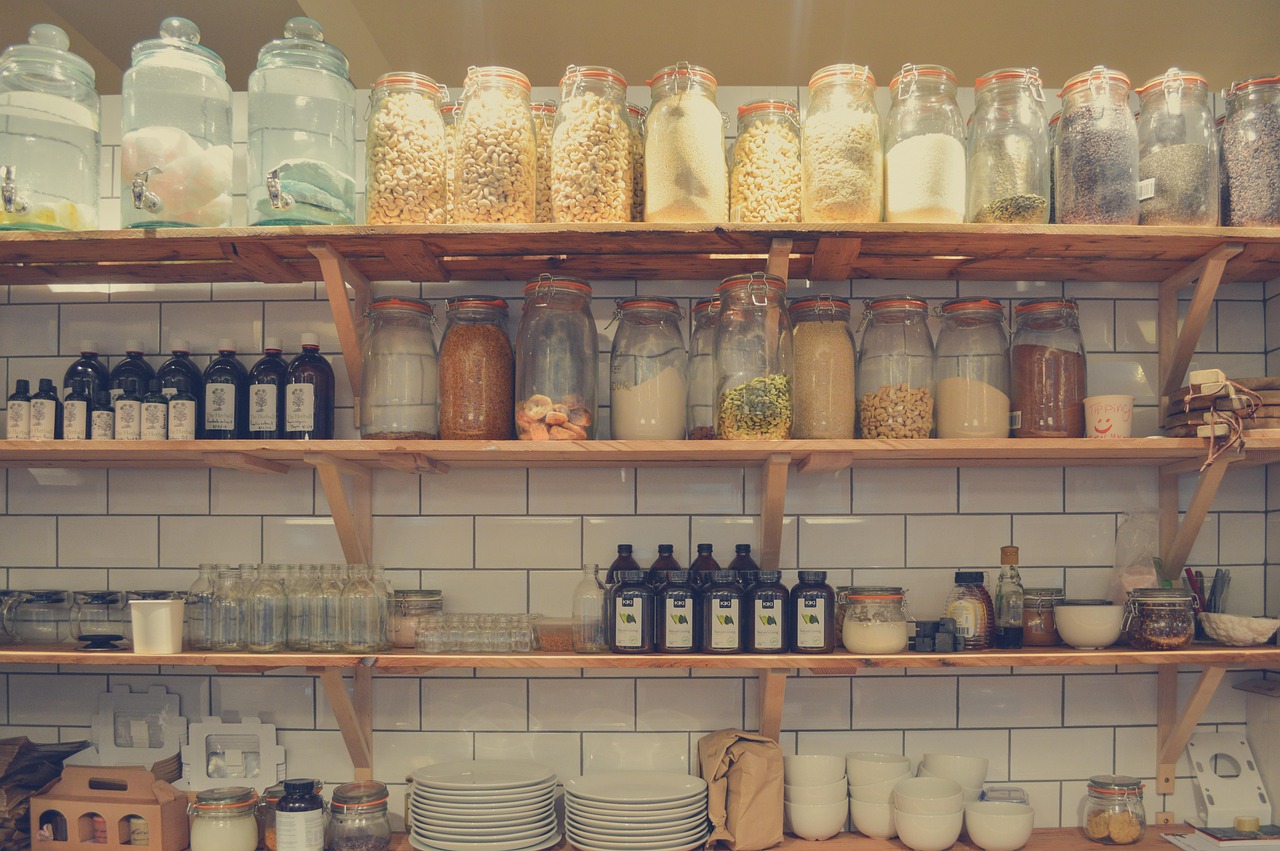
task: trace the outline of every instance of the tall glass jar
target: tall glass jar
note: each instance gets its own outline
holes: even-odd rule
[[[273,564],[258,564],[253,582],[247,584],[244,595],[248,623],[246,647],[250,652],[279,652],[284,650],[288,637],[288,621],[289,617],[288,598],[280,574],[280,566]],[[242,574],[246,567],[242,565]]]
[[[860,430],[862,438],[927,438],[931,436],[934,416],[933,375],[933,340],[928,325],[928,307],[923,298],[909,295],[893,295],[866,301],[862,321],[863,334],[858,355],[856,385],[860,394],[858,405]]]
[[[794,403],[792,437],[799,439],[852,439],[855,435],[855,346],[850,323],[851,308],[847,299],[822,294],[793,300],[789,308],[793,331],[794,377]]]
[[[1222,130],[1222,166],[1227,200],[1222,223],[1232,226],[1280,226],[1280,187],[1274,178],[1280,171],[1280,112],[1280,75],[1266,75],[1233,83],[1226,97],[1226,115]]]
[[[246,614],[244,610],[243,587],[241,571],[228,565],[218,565],[213,601],[212,640],[212,649],[218,651],[240,651],[245,649],[245,641],[247,634]]]
[[[1129,103],[1130,81],[1124,73],[1097,65],[1093,70],[1073,76],[1061,90],[1062,114],[1057,133],[1055,152],[1055,222],[1070,224],[1137,224],[1140,218],[1137,188],[1139,161],[1137,125]]]
[[[1011,348],[1012,427],[1015,437],[1071,438],[1084,436],[1084,399],[1087,393],[1086,357],[1079,322],[1078,306],[1074,299],[1042,298],[1022,301],[1015,309],[1016,326]]]
[[[9,46],[0,57],[0,229],[45,230],[90,230],[98,227],[100,140],[100,106],[93,68],[82,58],[67,50],[70,43],[65,31],[53,24],[37,24],[28,31],[28,43]]]
[[[354,87],[349,78],[347,59],[340,49],[325,42],[322,26],[308,17],[294,17],[285,24],[284,38],[270,41],[260,50],[256,69],[249,77],[248,91],[249,225],[353,224],[355,219],[355,194]]]
[[[508,304],[504,299],[485,295],[452,297],[446,301],[447,326],[440,346],[439,365],[440,395],[440,438],[446,440],[505,440],[511,437],[513,420],[514,362],[512,346],[507,334]]]
[[[620,300],[615,315],[618,327],[614,335],[610,358],[610,408],[612,437],[621,440],[663,439],[678,440],[685,437],[687,387],[685,369],[687,357],[681,327],[681,311],[675,300],[655,297],[638,297]]]
[[[720,301],[718,296],[698,300],[692,310],[692,326],[686,370],[687,387],[686,424],[688,439],[711,439],[715,437],[715,401],[716,395],[714,353],[715,324],[719,314]]]
[[[370,224],[441,224],[447,222],[447,157],[444,121],[439,106],[448,95],[447,90],[425,75],[412,72],[398,72],[381,76],[373,87],[366,142],[366,221]]]
[[[1096,775],[1088,780],[1088,794],[1083,810],[1083,832],[1088,839],[1104,844],[1123,845],[1136,843],[1142,838],[1146,824],[1142,782],[1136,778],[1122,775]]]
[[[337,652],[343,645],[344,638],[343,625],[343,597],[346,569],[345,565],[335,564],[325,564],[322,569],[322,577],[313,601],[312,630],[310,641],[310,649],[315,652]]]
[[[1141,99],[1141,111],[1138,117],[1140,224],[1215,226],[1219,223],[1218,144],[1208,86],[1203,76],[1174,68],[1149,81],[1136,91]]]
[[[730,221],[756,223],[791,223],[801,221],[801,147],[798,106],[793,102],[782,100],[761,100],[739,107],[736,138],[731,157],[729,204]]]
[[[890,654],[902,652],[907,648],[909,638],[908,619],[904,593],[901,587],[855,586],[849,589],[842,625],[843,646],[851,653],[866,654]]]
[[[382,648],[388,636],[389,618],[389,606],[385,591],[374,582],[369,566],[365,564],[348,565],[349,574],[342,591],[342,652],[361,653],[374,652]]]
[[[802,133],[802,220],[806,222],[879,222],[882,216],[884,176],[881,120],[874,98],[876,87],[875,78],[868,67],[840,62],[816,71],[809,83],[809,105]]]
[[[450,103],[440,106],[441,115],[445,131],[446,157],[446,221],[452,224],[454,213],[455,169],[456,121],[460,114],[460,104]]]
[[[1126,603],[1125,634],[1130,644],[1141,650],[1177,650],[1188,646],[1194,638],[1196,621],[1195,603],[1196,599],[1189,591],[1177,588],[1138,588],[1129,591]]]
[[[940,438],[1003,438],[1009,435],[1009,344],[1003,308],[995,299],[970,297],[950,300],[941,306],[942,325],[935,345],[934,376],[936,436]]]
[[[254,789],[247,787],[222,787],[198,792],[189,809],[191,818],[190,833],[190,851],[254,851],[258,845],[258,828],[255,816],[259,798]]]
[[[976,105],[968,142],[968,192],[967,219],[973,222],[988,223],[1041,224],[1049,221],[1050,142],[1040,77],[1036,68],[1010,68],[991,72],[976,80]]]
[[[645,167],[644,152],[647,110],[634,104],[628,104],[627,114],[632,166],[632,185],[631,222],[644,222],[645,196]]]
[[[311,649],[311,642],[315,628],[314,619],[315,605],[321,582],[321,573],[318,565],[312,564],[290,565],[293,571],[293,581],[285,584],[288,601],[288,624],[287,649],[294,651],[307,651]]]
[[[217,570],[221,566],[210,563],[199,564],[197,578],[189,588],[185,596],[185,620],[187,644],[193,650],[213,650],[213,605]]]
[[[595,435],[597,392],[598,335],[590,307],[592,289],[589,283],[577,278],[544,274],[526,284],[523,290],[525,301],[516,343],[515,421],[518,438],[522,440],[572,440],[593,439]]]
[[[232,173],[231,88],[226,81],[224,64],[217,54],[200,44],[200,28],[185,18],[168,18],[161,24],[159,37],[142,41],[133,47],[132,64],[122,81],[121,198],[121,227],[177,226],[229,227],[232,219]]]
[[[556,101],[545,101],[532,104],[531,110],[535,136],[536,158],[536,186],[535,223],[549,223],[553,221],[551,198],[551,155],[557,106]]]
[[[885,138],[885,220],[892,222],[958,223],[965,220],[965,190],[966,182],[965,125],[956,100],[956,78],[950,70],[942,66],[906,64],[890,84],[891,103]]]
[[[364,334],[362,397],[360,404],[361,436],[365,439],[387,439],[410,440],[436,439],[438,426],[438,357],[433,333],[434,317],[431,306],[423,300],[404,297],[387,296],[374,300],[366,314],[367,326]]]
[[[600,579],[598,564],[583,564],[581,581],[575,586],[572,601],[573,650],[579,653],[596,653],[609,651],[607,616],[609,593]]]
[[[471,224],[535,222],[537,197],[537,146],[530,104],[530,84],[525,74],[500,66],[473,67],[468,70],[462,97],[462,115],[456,125],[454,222]]]
[[[645,221],[678,223],[721,222],[728,220],[728,173],[724,148],[723,117],[716,103],[717,80],[707,69],[684,62],[662,69],[650,80],[651,104],[647,119],[645,147]]]
[[[624,222],[630,221],[632,178],[631,141],[627,122],[626,81],[620,73],[609,67],[569,65],[560,83],[560,102],[556,112],[550,156],[551,219],[557,223]]]
[[[341,785],[334,790],[331,801],[324,845],[325,851],[384,851],[391,846],[391,827],[388,811],[388,789],[383,783],[376,781],[358,781]]]
[[[785,305],[786,280],[766,273],[753,273],[727,277],[718,288],[722,306],[715,325],[714,354],[716,382],[716,437],[720,439],[789,439],[793,421],[793,338],[790,318]]]

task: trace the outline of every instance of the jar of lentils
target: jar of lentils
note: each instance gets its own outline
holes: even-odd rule
[[[1226,198],[1224,224],[1232,226],[1280,226],[1280,187],[1275,178],[1280,172],[1280,76],[1268,75],[1235,82],[1226,97],[1226,115],[1222,130],[1222,161]]]
[[[1128,595],[1125,630],[1130,644],[1141,650],[1176,650],[1188,646],[1194,638],[1196,621],[1194,597],[1189,591],[1173,588],[1144,588],[1131,590]]]
[[[687,382],[686,421],[688,440],[715,438],[715,418],[716,381],[714,358],[715,327],[720,307],[720,297],[701,298],[694,306],[692,312],[692,327],[686,371]]]
[[[800,131],[797,106],[793,101],[763,100],[744,105],[738,109],[737,136],[733,148],[730,176],[730,222],[791,223],[800,221],[801,199]]]
[[[1140,224],[1215,226],[1219,223],[1219,154],[1209,90],[1205,79],[1200,75],[1183,71],[1175,67],[1149,81],[1136,90],[1141,99],[1141,111],[1138,117]]]
[[[1097,65],[1093,70],[1073,76],[1061,90],[1062,113],[1056,137],[1055,164],[1056,222],[1068,224],[1138,224],[1140,216],[1137,188],[1139,157],[1137,125],[1129,103],[1130,81],[1124,73]]]
[[[535,221],[539,223],[549,223],[553,221],[551,201],[551,154],[557,105],[555,101],[544,101],[532,105],[532,118],[535,130],[536,142],[536,176],[537,180]]]
[[[933,376],[933,340],[928,325],[928,306],[924,299],[909,295],[894,295],[866,301],[862,324],[864,329],[858,358],[856,384],[861,395],[858,402],[861,436],[865,438],[928,438],[932,435],[934,416]]]
[[[808,83],[810,100],[802,135],[802,214],[804,222],[879,222],[882,215],[884,177],[881,121],[874,99],[876,83],[869,67],[847,63],[840,63],[819,69]]]
[[[627,124],[626,81],[620,73],[609,67],[570,65],[560,83],[560,103],[556,113],[550,160],[552,220],[559,223],[628,222],[631,214],[632,169],[630,131]]]
[[[366,145],[367,168],[366,215],[368,224],[441,224],[447,221],[447,179],[448,159],[444,123],[439,106],[448,93],[431,78],[412,72],[398,72],[383,76],[374,84]]]
[[[793,418],[792,368],[793,342],[791,325],[785,303],[786,282],[779,277],[758,272],[727,277],[718,288],[722,304],[715,331],[716,411],[716,436],[720,439],[760,439],[783,440],[790,438]]]
[[[794,376],[794,414],[792,436],[797,439],[852,439],[855,435],[855,346],[850,323],[851,308],[847,299],[822,294],[793,300],[789,308],[793,329]]]
[[[717,80],[707,69],[684,62],[661,69],[650,81],[652,103],[648,114],[645,147],[646,170],[645,221],[674,223],[723,222],[728,218],[728,174],[724,148],[723,117],[716,103]]]
[[[1054,646],[1062,642],[1056,627],[1055,608],[1056,604],[1065,600],[1063,588],[1025,588],[1024,592],[1023,615],[1023,646]]]
[[[1088,780],[1088,793],[1083,812],[1083,832],[1088,839],[1102,844],[1123,845],[1136,843],[1141,839],[1145,829],[1146,820],[1143,802],[1143,784],[1137,778],[1121,775],[1096,775]]]
[[[444,440],[506,440],[512,437],[514,380],[514,357],[507,331],[508,305],[504,299],[485,295],[452,297],[446,301],[447,323],[439,354],[440,406],[439,435]]]
[[[464,84],[462,114],[457,123],[455,175],[455,222],[475,224],[502,223],[529,223],[534,221],[536,200],[536,143],[530,104],[530,83],[523,73],[500,66],[471,67]]]
[[[632,185],[631,222],[644,222],[645,176],[645,166],[644,151],[647,110],[634,104],[628,104],[627,112],[632,164]]]

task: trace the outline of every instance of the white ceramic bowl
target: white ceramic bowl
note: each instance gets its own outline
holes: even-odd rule
[[[851,819],[854,829],[866,836],[877,839],[893,839],[897,834],[894,821],[893,805],[888,803],[881,804],[859,801],[851,798],[849,804]]]
[[[922,769],[927,769],[930,776],[939,777],[952,780],[964,787],[981,787],[986,779],[990,760],[980,757],[934,753],[926,753],[921,762]]]
[[[881,804],[891,804],[894,787],[901,781],[910,778],[909,773],[904,775],[873,783],[849,786],[849,798],[868,803]]]
[[[936,814],[905,813],[896,810],[894,816],[898,839],[914,851],[944,851],[955,843],[959,837],[964,821],[964,811],[960,810],[954,813]]]
[[[846,772],[850,786],[863,785],[901,777],[911,773],[911,759],[903,755],[871,752],[852,752],[845,755]]]
[[[902,779],[893,789],[893,801],[895,809],[900,813],[933,815],[958,813],[963,811],[964,804],[961,785],[952,780],[943,778],[923,777]]]
[[[842,831],[845,826],[849,813],[849,809],[846,803],[804,805],[784,802],[784,815],[792,833],[803,839],[814,841],[829,839]]]
[[[845,761],[843,757],[828,755],[803,755],[799,756],[784,756],[784,783],[793,786],[813,786],[829,784],[845,779]]]
[[[974,787],[962,786],[962,799],[966,804],[978,801],[981,797],[983,790],[983,786]]]
[[[967,804],[965,810],[965,824],[970,840],[985,851],[1015,851],[1025,845],[1031,836],[1034,820],[1034,811],[1029,805],[1017,803],[996,801],[981,801]]]
[[[1058,604],[1053,608],[1057,629],[1064,642],[1077,649],[1097,649],[1107,647],[1115,643],[1121,635],[1125,607],[1115,605],[1075,605],[1068,602]]]
[[[1280,619],[1259,617],[1251,617],[1221,613],[1201,613],[1199,617],[1207,635],[1221,644],[1232,646],[1252,646],[1266,643],[1280,626]]]
[[[791,803],[804,804],[827,804],[842,803],[848,799],[848,788],[845,781],[841,779],[829,784],[814,786],[800,786],[784,785],[784,800]]]

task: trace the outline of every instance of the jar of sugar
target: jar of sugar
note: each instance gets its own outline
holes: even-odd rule
[[[894,222],[931,223],[962,223],[965,217],[966,174],[965,125],[956,98],[956,77],[950,69],[935,65],[918,65],[907,63],[889,85],[891,102],[885,140],[885,221]]]

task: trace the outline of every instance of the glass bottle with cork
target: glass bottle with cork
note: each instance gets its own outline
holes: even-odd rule
[[[721,570],[710,574],[710,583],[703,589],[703,606],[702,652],[718,654],[740,653],[743,649],[743,633],[741,621],[744,604],[744,596],[738,573],[731,570]]]
[[[332,439],[334,423],[334,375],[331,365],[319,352],[319,337],[313,333],[301,334],[302,352],[291,361],[288,367],[284,426],[286,438],[295,440]]]
[[[699,646],[699,635],[702,624],[699,615],[699,596],[691,581],[691,571],[677,569],[665,574],[666,580],[656,597],[655,630],[654,639],[657,651],[663,653],[695,653]]]
[[[994,639],[995,647],[1002,649],[1020,649],[1023,645],[1023,628],[1024,590],[1018,569],[1019,549],[1015,546],[1002,546],[1001,551],[1001,569],[997,585],[994,607],[995,622]]]
[[[754,653],[787,653],[790,628],[788,616],[789,593],[781,581],[781,571],[759,571],[757,582],[751,588],[747,596],[746,605],[749,614],[746,643],[748,651]]]

